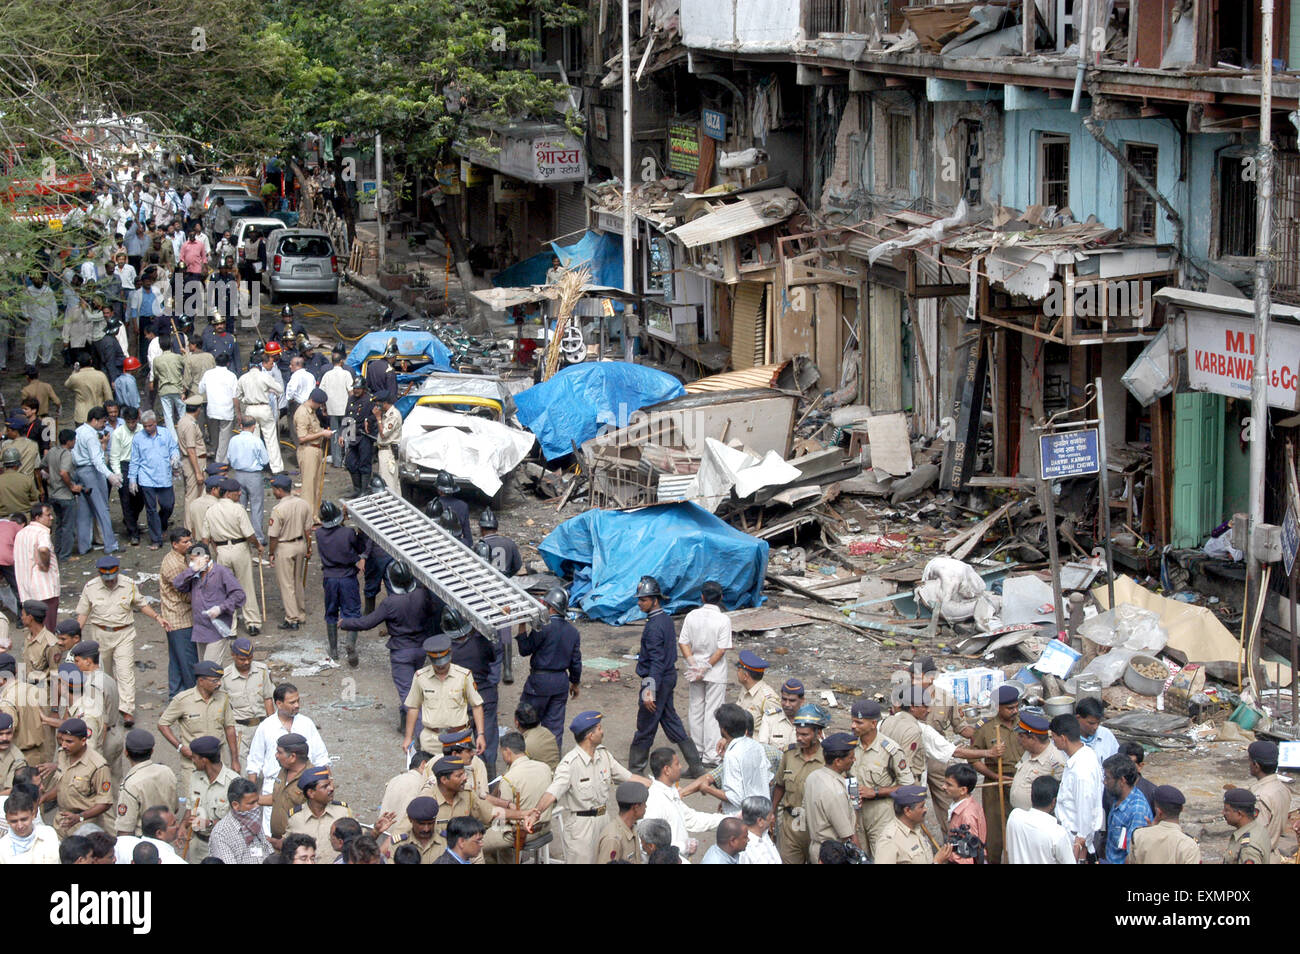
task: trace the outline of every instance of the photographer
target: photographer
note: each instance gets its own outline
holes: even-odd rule
[[[953,846],[955,855],[951,862],[958,864],[986,863],[985,844],[987,833],[987,826],[983,808],[972,796],[979,776],[969,764],[959,763],[946,767],[944,775],[944,787],[952,803],[948,811],[948,843]]]

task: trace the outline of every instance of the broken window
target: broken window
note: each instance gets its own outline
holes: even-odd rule
[[[807,20],[806,35],[811,38],[824,34],[846,33],[846,0],[808,0],[805,7]]]
[[[977,121],[966,120],[961,124],[964,135],[964,157],[963,194],[968,204],[973,207],[981,204],[983,200],[982,189],[983,143],[982,125]]]
[[[913,127],[913,116],[909,113],[891,112],[888,116],[890,158],[889,171],[889,187],[894,190],[911,191]]]
[[[866,165],[868,156],[866,135],[860,132],[850,134],[848,138],[847,179],[850,191],[854,192],[866,190],[867,184]]]
[[[1130,236],[1155,237],[1156,219],[1156,202],[1132,174],[1126,174],[1124,203],[1125,230]],[[1156,182],[1158,148],[1152,145],[1128,143],[1125,147],[1126,159],[1152,186]]]
[[[1040,134],[1039,163],[1038,204],[1062,210],[1069,206],[1069,136],[1045,134]]]
[[[1218,256],[1252,257],[1256,250],[1256,182],[1253,156],[1241,155],[1223,155],[1219,160]]]

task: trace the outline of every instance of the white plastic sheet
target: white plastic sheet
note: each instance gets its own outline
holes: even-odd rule
[[[501,487],[501,477],[513,470],[525,457],[536,439],[533,434],[484,418],[457,413],[430,406],[416,406],[403,422],[403,435],[399,449],[400,459],[424,467],[445,470],[457,477],[470,481],[486,495],[493,497]]]

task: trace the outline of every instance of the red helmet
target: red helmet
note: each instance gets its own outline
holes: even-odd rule
[[[266,344],[265,349],[265,353],[274,356],[282,355],[282,347],[278,341],[271,341]]]
[[[125,358],[123,365],[124,371],[128,372],[132,372],[140,369],[141,363],[139,359],[133,356],[129,356]]]

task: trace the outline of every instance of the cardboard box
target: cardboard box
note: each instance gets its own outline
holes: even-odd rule
[[[986,707],[990,705],[995,691],[1005,680],[1001,670],[983,667],[977,667],[970,669],[939,673],[935,678],[935,685],[947,692],[957,706],[975,706]]]

